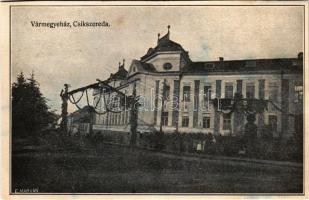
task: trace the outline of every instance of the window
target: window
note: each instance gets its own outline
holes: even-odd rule
[[[164,91],[163,96],[164,100],[169,100],[170,88],[170,86],[166,85]]]
[[[254,83],[247,83],[246,90],[246,98],[251,99],[253,99],[255,96],[255,87]]]
[[[265,80],[259,80],[259,99],[264,99],[265,97]]]
[[[207,69],[213,69],[214,68],[214,64],[212,63],[205,63],[206,70]]]
[[[277,116],[275,115],[269,115],[269,123],[271,131],[277,131]]]
[[[203,128],[210,128],[210,117],[203,117]]]
[[[165,63],[163,66],[164,69],[166,70],[170,70],[172,68],[172,64],[170,63]]]
[[[234,98],[233,97],[233,83],[226,83],[225,86],[225,98],[230,99]]]
[[[210,103],[211,97],[211,86],[204,86],[204,106],[206,110],[209,110]]]
[[[190,100],[190,86],[184,86],[183,89],[183,99],[185,102],[189,102]]]
[[[256,61],[252,60],[254,61],[247,61],[246,63],[246,67],[256,67]]]
[[[187,116],[183,116],[182,119],[182,126],[184,127],[188,127],[189,125],[189,117]]]
[[[242,85],[243,81],[241,80],[237,80],[237,91],[236,92],[240,94],[242,94]]]
[[[216,98],[221,98],[221,87],[222,81],[220,80],[216,80]]]
[[[164,126],[168,126],[168,112],[162,112],[162,125]]]
[[[277,84],[275,83],[270,83],[269,86],[269,100],[273,102],[273,103],[277,103],[278,101],[278,96],[279,88]],[[275,109],[272,105],[270,109],[270,110],[274,111]]]
[[[296,84],[294,89],[295,91],[295,96],[294,101],[295,103],[302,102],[303,100],[303,86],[298,84],[298,85]]]
[[[278,100],[278,96],[279,88],[277,84],[276,83],[272,83],[270,84],[269,85],[269,100],[274,101],[272,102],[277,102]]]
[[[231,130],[231,115],[229,114],[224,114],[223,117],[223,130]]]

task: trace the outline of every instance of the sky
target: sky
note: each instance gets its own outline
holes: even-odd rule
[[[155,47],[159,33],[163,36],[167,31],[167,25],[171,25],[170,34],[171,40],[181,44],[185,50],[189,51],[190,58],[194,61],[211,61],[223,56],[225,60],[233,60],[263,58],[287,58],[296,57],[299,52],[303,51],[303,21],[304,15],[302,7],[284,6],[198,6],[187,7],[167,6],[156,7],[152,6],[128,7],[124,6],[76,7],[16,7],[12,7],[11,36],[11,59],[12,81],[16,81],[16,77],[21,71],[28,77],[32,71],[40,85],[41,91],[48,101],[50,107],[60,113],[61,109],[61,100],[59,95],[64,83],[70,84],[72,90],[95,82],[97,78],[103,80],[109,77],[110,73],[116,72],[118,68],[118,63],[125,59],[125,68],[128,69],[133,59],[140,59],[150,47]],[[105,27],[87,28],[83,27],[69,28],[45,28],[32,27],[31,21],[46,22],[72,21],[108,22],[111,26]],[[68,110],[73,111],[71,104]]]

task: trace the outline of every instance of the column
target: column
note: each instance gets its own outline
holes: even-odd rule
[[[286,136],[288,132],[288,128],[289,121],[288,114],[287,114],[289,111],[289,80],[287,79],[282,79],[281,84],[281,108],[283,112],[281,114],[281,127],[282,136]]]
[[[264,124],[265,119],[264,118],[265,116],[264,111],[260,113],[259,113],[257,118],[258,120],[258,129],[257,133],[259,138],[262,135],[263,129],[265,126],[265,122]],[[265,80],[263,79],[259,80],[258,81],[258,99],[263,100],[265,99]]]
[[[220,113],[219,113],[215,111],[214,122],[214,133],[215,135],[219,135],[220,133]],[[221,98],[222,85],[222,81],[220,80],[216,80],[216,98],[219,99]]]
[[[172,102],[173,100],[172,109],[173,107],[172,114],[172,126],[175,126],[177,128],[176,126],[178,125],[179,127],[179,109],[180,95],[179,97],[180,91],[179,91],[180,89],[179,80],[174,80],[173,87],[173,94],[172,99],[173,97]]]
[[[243,113],[240,112],[236,110],[233,115],[233,134],[237,135],[241,135],[242,133],[242,126],[244,123],[244,117]],[[242,94],[243,88],[243,80],[237,80],[236,83],[236,93]]]
[[[166,103],[167,103],[167,110],[166,110],[168,113],[168,126],[172,126],[172,122],[173,112],[172,107],[173,109],[173,98],[174,84],[173,80],[169,80],[167,84],[168,85],[170,86],[169,97],[169,98]]]
[[[199,80],[195,80],[194,83],[194,88],[193,105],[193,126],[194,128],[198,127],[198,123],[199,119],[198,121],[199,105],[199,94],[200,82]]]
[[[155,85],[155,97],[154,102],[155,100],[154,104],[155,104],[154,110],[153,114],[154,112],[154,125],[155,125],[159,124],[157,123],[158,119],[158,102],[159,104],[158,100],[159,92],[159,87],[160,81],[158,80],[156,80]]]

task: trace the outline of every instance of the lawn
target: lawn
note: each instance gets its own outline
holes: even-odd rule
[[[30,189],[35,189],[42,193],[302,193],[302,167],[281,166],[260,164],[247,162],[201,159],[203,158],[192,158],[150,151],[110,145],[94,145],[92,146],[88,144],[82,148],[59,149],[52,151],[44,150],[12,153],[12,192]]]

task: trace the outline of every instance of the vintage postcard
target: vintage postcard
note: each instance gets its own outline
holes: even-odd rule
[[[268,2],[229,1],[179,2],[112,2],[48,2],[1,2],[3,29],[3,60],[1,64],[1,90],[3,154],[4,197],[11,199],[39,198],[123,198],[127,195],[137,195],[128,198],[168,198],[193,196],[206,199],[210,195],[220,198],[255,198],[254,196],[305,198],[308,185],[306,181],[306,152],[307,148],[305,102],[308,53],[308,3],[304,1]]]

